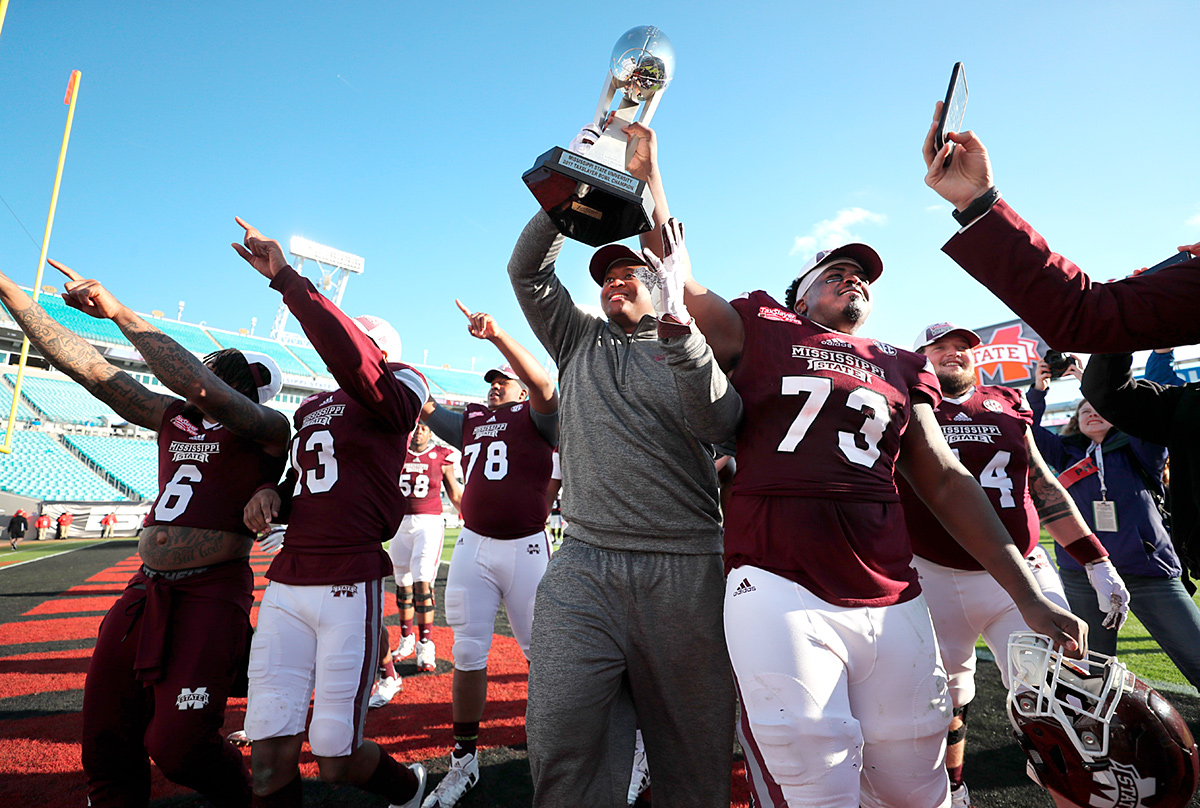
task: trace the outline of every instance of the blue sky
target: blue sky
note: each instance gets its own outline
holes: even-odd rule
[[[955,60],[964,60],[971,93],[965,124],[979,133],[992,154],[998,188],[1056,247],[1099,279],[1119,276],[1167,257],[1180,243],[1200,241],[1200,157],[1193,43],[1195,5],[1182,2],[943,4],[891,3],[536,3],[122,2],[12,0],[0,39],[0,194],[33,238],[0,206],[0,268],[24,284],[33,281],[66,111],[61,100],[72,68],[84,75],[49,254],[107,283],[127,305],[173,313],[186,300],[185,321],[268,332],[280,299],[227,245],[238,235],[237,214],[284,242],[294,233],[365,257],[366,273],[350,281],[343,308],[387,317],[403,335],[406,360],[484,369],[496,358],[493,348],[470,337],[453,299],[490,312],[521,341],[534,344],[506,281],[505,266],[515,239],[537,206],[519,178],[542,151],[567,142],[592,113],[616,38],[633,25],[657,24],[675,44],[678,71],[654,118],[672,211],[685,222],[697,279],[726,296],[761,287],[779,296],[806,257],[831,240],[864,240],[879,249],[886,267],[866,334],[907,346],[922,325],[944,319],[977,326],[1009,319],[1009,312],[939,251],[956,227],[945,204],[923,184],[922,139]],[[591,249],[574,243],[563,252],[559,274],[578,299],[594,303],[597,291],[584,269]]]

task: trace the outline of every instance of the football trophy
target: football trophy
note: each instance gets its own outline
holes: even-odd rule
[[[613,49],[609,68],[593,123],[602,134],[583,157],[558,146],[539,156],[533,167],[523,174],[523,180],[563,235],[593,246],[601,246],[651,229],[654,202],[645,183],[624,171],[636,148],[636,139],[629,138],[620,130],[636,120],[648,126],[664,90],[673,78],[675,62],[673,46],[660,29],[652,26],[639,26],[624,33]]]

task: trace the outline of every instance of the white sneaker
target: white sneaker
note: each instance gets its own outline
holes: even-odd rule
[[[431,639],[419,641],[416,645],[416,654],[417,670],[420,672],[433,672],[436,668],[436,658],[434,642]]]
[[[451,756],[451,765],[449,771],[431,794],[422,804],[422,808],[450,808],[457,803],[459,799],[479,781],[479,770],[477,757],[474,753],[460,758]]]
[[[420,762],[409,764],[408,767],[416,776],[418,780],[418,786],[415,795],[408,801],[403,804],[391,804],[388,808],[416,808],[420,805],[425,793],[427,776],[425,767]]]
[[[380,708],[388,704],[403,688],[403,679],[398,676],[390,676],[378,680],[373,687],[369,702],[369,709]]]
[[[399,645],[392,653],[394,662],[403,659],[413,654],[417,639],[416,634],[411,634],[402,637]]]
[[[633,805],[639,797],[650,785],[650,775],[641,730],[636,731],[636,737],[631,780],[627,796],[628,805]]]
[[[952,786],[951,791],[951,804],[952,808],[971,808],[969,795],[965,783],[961,783],[956,787]]]

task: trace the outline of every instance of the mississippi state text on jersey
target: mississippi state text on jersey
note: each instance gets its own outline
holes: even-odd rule
[[[158,468],[159,494],[144,521],[145,526],[158,524],[220,530],[248,535],[253,535],[243,522],[243,509],[255,491],[265,483],[275,483],[281,475],[285,458],[268,455],[259,442],[238,435],[223,426],[206,420],[200,412],[182,400],[167,406],[158,435]]]
[[[1038,515],[1028,492],[1029,459],[1026,432],[1032,417],[1019,391],[1002,386],[977,386],[962,399],[943,399],[935,413],[944,437],[956,456],[978,481],[1023,556],[1027,556],[1037,544],[1040,535]],[[897,480],[904,504],[906,520],[914,553],[943,566],[966,570],[983,570],[982,566],[948,533],[903,479]]]
[[[919,591],[895,481],[895,463],[915,400],[937,405],[941,386],[924,356],[872,339],[835,332],[784,308],[761,290],[732,301],[744,324],[743,351],[731,379],[743,401],[745,415],[737,445],[738,468],[725,521],[726,564],[730,568],[749,563],[795,580],[829,602],[841,606],[885,605],[914,597]]]

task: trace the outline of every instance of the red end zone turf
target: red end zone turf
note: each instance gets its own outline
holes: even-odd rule
[[[21,620],[0,625],[0,699],[30,700],[30,714],[55,710],[45,694],[63,694],[65,703],[79,704],[91,648],[30,652],[22,648],[28,644],[94,638],[104,614],[138,564],[134,555],[26,611]],[[78,742],[82,721],[78,711],[6,720],[0,724],[0,805],[84,804],[86,792]],[[365,734],[402,762],[427,761],[447,755],[452,745],[451,716],[451,673],[445,664],[446,672],[406,676],[403,689],[388,706],[369,712]],[[480,730],[480,747],[520,747],[525,744],[524,717],[527,692],[527,665],[517,643],[511,637],[496,635],[489,659],[488,707]],[[152,800],[193,793],[167,781],[153,768]],[[436,625],[432,631],[440,660],[451,661],[452,630]],[[224,733],[242,728],[245,700],[230,701]],[[738,763],[734,775],[735,806],[748,805],[742,763]],[[305,778],[317,777],[316,763],[305,745],[300,768]],[[263,575],[270,557],[257,555],[252,558],[258,588],[266,585]],[[397,614],[394,598],[386,597],[385,617]],[[262,592],[256,589],[254,618]],[[396,628],[391,627],[393,645],[399,637]]]

